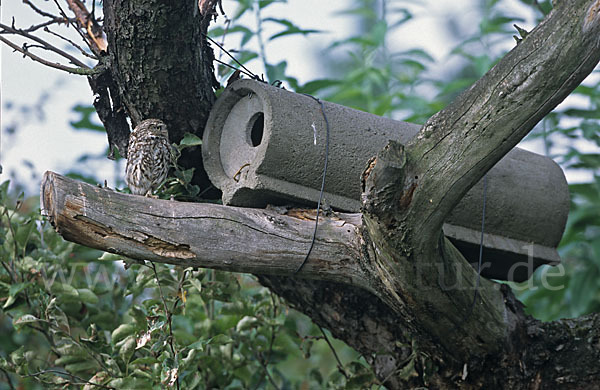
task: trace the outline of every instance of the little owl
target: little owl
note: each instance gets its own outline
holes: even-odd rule
[[[130,134],[126,170],[125,180],[132,194],[139,195],[150,195],[166,178],[171,162],[170,146],[168,137],[167,126],[161,120],[155,119],[146,119],[139,123]]]

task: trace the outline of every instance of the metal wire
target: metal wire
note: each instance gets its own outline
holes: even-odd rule
[[[325,185],[327,169],[328,165],[329,149],[329,143],[330,127],[328,119],[326,115],[323,102],[319,99],[313,96],[308,94],[303,94],[312,98],[320,104],[321,108],[321,112],[323,116],[326,126],[326,133],[325,156],[320,193],[317,206],[317,211],[316,215],[315,226],[310,246],[308,251],[303,261],[294,272],[294,275],[298,273],[302,268],[308,260],[313,248],[315,243],[318,226],[321,205],[323,197]]]
[[[471,305],[469,311],[466,316],[464,322],[469,318],[472,313],[476,303],[478,297],[481,274],[482,259],[483,247],[484,236],[485,222],[486,206],[487,186],[487,174],[483,178],[483,204],[482,209],[481,230],[479,250],[479,254],[477,272],[477,276],[474,297]]]

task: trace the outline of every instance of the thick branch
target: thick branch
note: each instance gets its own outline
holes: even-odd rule
[[[571,93],[595,67],[600,59],[600,6],[598,0],[558,1],[558,6],[520,43],[483,77],[447,107],[428,120],[417,137],[407,146],[408,167],[405,188],[416,186],[409,215],[416,235],[426,238],[439,231],[445,218],[468,190],[545,116]]]
[[[124,194],[82,183],[47,171],[42,182],[41,197],[42,209],[60,234],[69,241],[129,257],[187,266],[194,266],[265,275],[291,276],[307,254],[315,222],[301,213],[296,217],[278,214],[272,211],[160,200]],[[472,296],[474,281],[472,268],[449,242],[445,241],[446,255],[462,265],[444,270],[443,278],[432,285],[429,276],[443,273],[432,263],[424,263],[413,270],[418,276],[400,287],[380,263],[390,248],[375,249],[372,243],[362,241],[363,228],[358,214],[342,214],[320,220],[317,239],[309,260],[298,274],[298,284],[304,278],[341,283],[369,291],[399,317],[394,325],[403,330],[413,329],[416,317],[436,319],[434,337],[444,336],[438,341],[429,341],[430,346],[439,343],[457,355],[467,356],[490,350],[498,350],[507,336],[506,329],[514,327],[512,309],[504,306],[503,296],[492,283],[484,282],[480,290],[482,300],[471,323],[464,326],[465,332],[449,332],[453,324],[463,318]],[[424,326],[419,337],[421,343],[429,337]],[[420,293],[423,299],[411,300]]]
[[[365,211],[362,225],[357,215],[325,218],[320,227],[317,243],[310,259],[297,278],[288,278],[303,259],[310,242],[314,221],[280,215],[270,211],[162,201],[121,194],[69,180],[52,173],[45,174],[42,191],[42,207],[59,232],[69,240],[135,258],[261,274],[262,281],[365,354],[389,388],[400,388],[407,384],[443,388],[540,388],[565,383],[564,372],[574,388],[578,385],[578,368],[565,372],[564,364],[581,353],[583,362],[597,362],[598,349],[593,341],[582,343],[583,332],[569,332],[573,323],[541,324],[525,317],[510,291],[497,289],[491,282],[483,281],[474,313],[467,317],[476,275],[457,250],[441,234],[442,222],[461,196],[588,73],[598,57],[598,1],[559,2],[559,8],[485,77],[450,106],[428,122],[417,139],[405,149],[394,143],[381,153],[365,175]],[[193,14],[179,2],[171,12],[160,12],[168,6],[161,2],[141,0],[130,9],[127,2],[113,0],[106,3],[107,21],[114,24],[109,32],[109,65],[130,113],[160,117],[176,125],[177,132],[200,132],[202,119],[212,101],[210,68],[195,62],[189,67],[203,72],[172,73],[169,69],[180,69],[179,47],[162,47],[158,37],[171,24],[161,15]],[[201,42],[198,30],[180,29],[169,42]],[[580,324],[593,327],[589,334],[597,340],[597,318]],[[163,76],[194,75],[181,82]],[[210,62],[210,50],[205,46],[199,53]],[[198,109],[197,101],[209,102],[203,110]],[[160,65],[168,57],[178,64]],[[133,40],[127,31],[141,31]],[[556,351],[569,351],[569,360]],[[597,372],[585,380],[597,381]],[[191,41],[181,38],[191,31]]]
[[[480,80],[446,108],[428,120],[418,135],[405,146],[390,143],[369,166],[364,176],[364,226],[372,243],[371,260],[388,290],[389,303],[397,307],[410,306],[418,315],[417,322],[449,349],[454,349],[454,357],[466,359],[474,354],[494,353],[511,345],[509,339],[519,332],[523,322],[518,309],[504,304],[505,297],[485,286],[469,320],[459,310],[470,305],[466,286],[473,286],[475,272],[462,266],[462,258],[449,243],[443,240],[441,229],[443,222],[461,198],[484,174],[524,137],[538,121],[565,98],[593,69],[600,59],[599,0],[560,1],[558,7],[514,49]],[[450,288],[444,293],[424,294],[423,289],[439,290],[456,283],[462,288]],[[452,331],[465,328],[465,334]],[[487,332],[476,331],[486,326]]]
[[[243,209],[211,204],[186,203],[128,195],[76,181],[48,171],[44,176],[41,192],[42,209],[61,235],[68,240],[135,259],[156,261],[186,266],[205,267],[236,272],[277,275],[291,275],[302,261],[309,247],[315,221],[278,214],[269,210]],[[358,232],[360,216],[348,214],[341,217],[323,218],[319,225],[319,233],[310,260],[298,275],[308,278],[335,281],[368,288],[366,277],[358,265],[360,249]]]

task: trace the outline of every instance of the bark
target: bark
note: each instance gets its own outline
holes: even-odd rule
[[[95,106],[106,128],[111,148],[116,145],[121,155],[126,156],[129,131],[125,118],[129,118],[133,127],[143,119],[154,118],[161,119],[168,125],[171,142],[179,142],[187,132],[201,137],[210,109],[215,101],[214,88],[219,86],[213,74],[213,52],[205,37],[210,22],[215,12],[218,1],[204,1],[205,14],[201,14],[196,1],[122,0],[108,0],[104,3],[105,27],[109,49],[99,65],[108,69],[96,77],[90,78],[90,84],[96,95]],[[206,186],[210,183],[203,169],[200,151],[187,149],[181,162],[186,167],[195,167],[197,175],[194,182]]]
[[[293,273],[308,248],[313,222],[262,210],[242,209],[211,205],[187,205],[129,196],[67,180],[50,173],[45,176],[42,191],[43,210],[66,239],[135,258],[256,273],[261,281],[335,335],[363,353],[387,388],[423,387],[440,388],[504,388],[509,389],[600,388],[600,332],[598,315],[574,320],[541,323],[526,316],[508,288],[482,280],[478,302],[470,313],[476,274],[453,245],[442,236],[442,222],[464,194],[546,114],[564,99],[593,69],[600,59],[600,0],[575,0],[559,2],[557,8],[493,69],[446,108],[431,118],[412,142],[406,145],[391,143],[372,160],[363,176],[363,215],[343,215],[324,218],[312,256],[297,276]],[[119,44],[119,37],[109,34],[109,50],[116,50],[117,63],[110,64],[129,111],[145,118],[155,114],[155,91],[165,91],[163,104],[176,104],[179,97],[161,73],[144,89],[144,65],[129,66],[129,57],[140,58],[154,46],[143,39],[138,49],[136,35],[152,34],[145,23],[169,24],[162,4],[146,1],[155,11],[135,9],[115,0],[105,4],[115,16],[123,9],[131,11],[130,20],[113,19],[130,41]],[[177,118],[189,124],[195,116]]]
[[[314,228],[314,220],[283,215],[267,210],[230,207],[207,203],[188,203],[137,196],[115,192],[107,188],[100,188],[47,171],[42,182],[42,210],[61,235],[67,240],[79,242],[89,247],[106,250],[132,258],[171,263],[177,265],[203,267],[258,274],[291,275],[303,260],[310,244]],[[311,255],[311,260],[300,274],[320,279],[341,282],[368,288],[367,275],[358,267],[360,254],[360,214],[341,214],[335,217],[320,218],[319,239]]]

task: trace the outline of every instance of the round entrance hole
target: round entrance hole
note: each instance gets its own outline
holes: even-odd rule
[[[250,120],[248,124],[249,135],[249,139],[251,146],[256,147],[260,145],[262,141],[264,129],[264,114],[261,112],[255,114]]]

